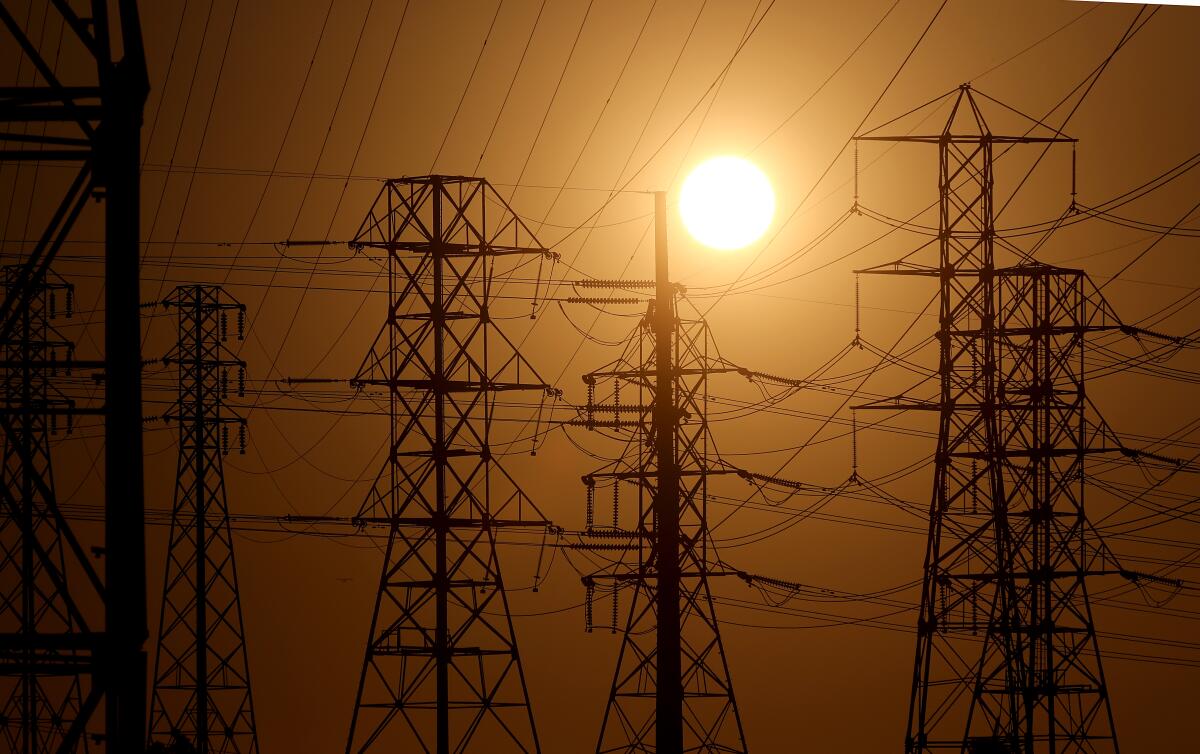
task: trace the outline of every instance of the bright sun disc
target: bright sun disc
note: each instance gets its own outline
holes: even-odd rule
[[[765,174],[749,161],[734,156],[722,156],[707,160],[692,171],[682,186],[679,203],[682,220],[689,233],[702,244],[719,250],[732,250],[744,247],[761,237],[771,222],[775,207],[775,199],[771,185]]]

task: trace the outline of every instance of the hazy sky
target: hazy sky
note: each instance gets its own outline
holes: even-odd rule
[[[219,282],[249,307],[250,334],[240,352],[250,365],[250,449],[226,460],[227,493],[234,513],[355,515],[382,464],[387,426],[375,407],[341,389],[288,391],[285,377],[352,378],[383,321],[387,302],[377,262],[340,245],[284,247],[283,240],[351,240],[385,178],[440,173],[483,176],[562,260],[542,278],[651,276],[650,190],[668,190],[673,274],[708,320],[726,359],[764,372],[803,378],[840,353],[855,335],[855,269],[899,259],[928,240],[871,219],[848,214],[857,182],[861,205],[890,218],[906,218],[937,199],[937,153],[929,146],[845,146],[857,127],[874,127],[964,83],[1077,137],[1077,201],[1092,207],[1157,178],[1197,153],[1200,9],[1160,8],[1090,83],[1141,7],[1048,0],[949,1],[917,0],[838,3],[703,0],[416,2],[369,0],[143,2],[143,20],[152,86],[143,135],[144,301],[159,300],[178,282]],[[718,585],[723,636],[749,745],[756,751],[898,751],[903,742],[924,534],[923,518],[851,495],[800,514],[815,498],[743,506],[715,533],[723,558],[745,569],[826,588],[888,595],[889,604],[798,599],[774,610],[741,581]],[[382,557],[377,539],[285,533],[266,522],[235,537],[262,752],[329,752],[343,747]],[[593,745],[619,642],[606,629],[584,634],[579,576],[599,563],[576,551],[543,549],[540,534],[507,541],[501,553],[544,751],[579,752]],[[1121,745],[1130,754],[1171,750],[1196,736],[1196,598],[1140,593],[1115,580],[1092,587]],[[1184,335],[1199,328],[1193,239],[1155,234],[1155,226],[1197,227],[1188,214],[1200,184],[1191,172],[1116,210],[1125,225],[1091,220],[1066,227],[1037,248],[1038,259],[1087,269],[1124,321]],[[723,456],[743,466],[817,485],[838,485],[851,474],[850,413],[840,392],[803,391],[765,412],[740,411],[738,401],[761,401],[759,389],[736,377],[715,386],[713,428]],[[1088,511],[1115,535],[1109,545],[1142,568],[1199,580],[1194,480],[1125,466],[1106,468]],[[585,400],[581,375],[610,361],[641,310],[627,307],[616,316],[544,299],[502,298],[502,327],[569,403]],[[717,252],[692,243],[673,212],[679,184],[692,166],[720,153],[747,156],[767,174],[777,194],[776,216],[763,240],[739,252]],[[1156,370],[1097,369],[1088,392],[1115,431],[1134,446],[1189,459],[1198,449],[1193,357],[1182,353]],[[549,430],[533,458],[523,438],[505,462],[556,525],[582,528],[585,498],[579,478],[620,446],[580,428]],[[935,417],[859,417],[858,471],[905,500],[928,504]],[[879,349],[915,346],[935,330],[930,283],[866,278],[861,282],[861,331]],[[96,353],[101,324],[94,219],[85,218],[55,269],[79,286],[78,315],[65,328],[85,359]],[[1071,202],[1070,148],[1047,155],[997,225],[1009,229],[1055,219]],[[0,171],[0,198],[10,207],[2,252],[8,262],[34,232],[65,172],[45,165],[35,194],[31,172]],[[56,470],[59,495],[77,505],[99,502],[98,428],[92,424],[62,442]],[[148,424],[148,506],[170,508],[176,450],[173,426]],[[892,365],[860,385],[864,395],[893,395],[920,381],[916,373]],[[997,194],[1007,197],[1041,151],[1033,148],[998,163]],[[146,357],[166,352],[174,338],[171,318],[148,309]],[[150,529],[151,615],[156,618],[167,529]],[[146,414],[162,413],[173,395],[172,373],[148,372]],[[1118,508],[1124,495],[1154,485],[1146,504],[1185,511],[1174,523],[1138,520],[1165,508]],[[879,357],[854,350],[832,369],[852,388]],[[1143,347],[1130,339],[1107,339],[1097,357],[1120,364]],[[922,111],[894,128],[936,133],[946,113]],[[713,489],[725,501],[746,499],[754,490],[738,479]],[[989,115],[995,132],[1026,127],[998,105]],[[925,370],[936,363],[927,346],[910,355]],[[539,557],[546,580],[536,593],[529,589]],[[1033,235],[1012,238],[1027,251],[1040,241]],[[719,519],[736,508],[716,501]]]

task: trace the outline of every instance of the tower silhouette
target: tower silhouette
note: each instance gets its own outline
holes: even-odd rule
[[[1086,399],[1083,364],[1087,334],[1122,328],[1119,321],[1083,272],[1040,263],[996,234],[994,205],[995,149],[1027,144],[1073,143],[1073,139],[1023,114],[1020,135],[993,134],[984,116],[985,106],[1001,106],[1008,117],[1019,113],[964,85],[927,105],[950,104],[950,115],[940,134],[888,136],[867,132],[856,139],[936,144],[939,156],[937,262],[930,266],[907,260],[858,272],[932,277],[939,282],[938,396],[930,401],[903,395],[856,408],[938,412],[939,428],[905,751],[910,752],[1117,752],[1118,744],[1087,588],[1087,576],[1114,574],[1110,556],[1085,515],[1086,462],[1093,454],[1117,451]],[[1014,257],[1012,265],[996,265],[998,250]]]
[[[102,732],[104,749],[123,754],[143,745],[146,731],[146,619],[139,272],[140,136],[143,109],[149,85],[136,0],[94,0],[83,17],[70,2],[43,3],[42,23],[57,23],[61,33],[35,35],[13,15],[13,3],[0,1],[0,33],[8,38],[19,62],[16,80],[0,96],[0,119],[9,135],[0,153],[0,162],[69,164],[65,181],[39,183],[36,201],[56,195],[59,201],[30,212],[46,218],[34,242],[22,251],[20,263],[6,279],[6,295],[0,303],[0,344],[20,340],[21,327],[49,283],[51,265],[90,200],[102,203],[104,243],[104,319],[103,361],[69,366],[104,369],[104,407],[78,406],[70,411],[104,416],[104,467],[105,507],[101,566],[95,566],[61,513],[37,451],[27,444],[40,436],[40,430],[21,436],[17,418],[25,409],[5,409],[0,426],[11,455],[38,492],[38,503],[54,521],[54,534],[64,546],[65,564],[41,546],[39,537],[51,533],[45,526],[36,532],[17,511],[21,506],[5,484],[5,504],[19,521],[20,537],[33,545],[35,565],[27,562],[13,593],[43,588],[29,579],[52,579],[55,593],[44,598],[62,603],[72,616],[64,631],[0,627],[0,676],[88,675],[85,693],[57,748],[73,751],[85,732]],[[58,578],[64,570],[80,577]]]
[[[470,750],[503,752],[540,750],[496,547],[497,532],[508,527],[545,526],[546,520],[500,463],[492,448],[492,426],[503,396],[512,392],[554,393],[496,325],[495,287],[508,271],[524,262],[552,256],[484,179],[435,175],[387,181],[356,237],[356,246],[386,254],[389,298],[386,323],[352,384],[360,388],[385,388],[389,396],[389,457],[359,515],[361,522],[387,525],[389,536],[347,743],[347,752],[404,748],[445,754]]]
[[[38,285],[21,312],[14,333],[3,342],[3,418],[7,426],[3,437],[0,487],[4,495],[0,524],[0,573],[5,574],[0,603],[0,633],[25,640],[4,653],[0,668],[0,745],[5,752],[40,752],[75,751],[80,736],[67,734],[81,718],[82,690],[90,686],[87,670],[88,649],[38,645],[38,636],[64,636],[88,625],[68,586],[82,575],[75,562],[79,555],[58,509],[51,458],[51,442],[60,425],[70,427],[75,402],[60,392],[54,378],[71,366],[74,345],[57,332],[52,323],[60,305],[71,315],[72,288],[52,275]],[[3,269],[5,296],[11,295],[19,267]]]
[[[230,426],[237,427],[236,443],[245,451],[245,421],[226,405],[233,379],[238,396],[244,395],[244,364],[225,348],[231,316],[236,318],[237,339],[242,337],[245,308],[216,285],[178,286],[162,303],[177,312],[178,344],[162,362],[177,367],[179,397],[165,417],[178,423],[178,469],[166,564],[154,671],[149,730],[151,742],[186,742],[199,754],[257,754],[258,744],[235,560],[222,462],[231,447]]]
[[[655,300],[616,362],[583,377],[589,391],[582,426],[632,430],[634,437],[617,463],[584,477],[588,497],[587,530],[592,537],[625,537],[639,558],[632,569],[617,569],[585,576],[589,611],[596,584],[608,582],[613,593],[614,631],[619,589],[632,584],[633,593],[597,745],[597,752],[745,752],[745,739],[708,580],[728,574],[712,567],[707,517],[707,486],[710,475],[737,473],[710,459],[706,400],[710,375],[738,371],[716,359],[706,321],[679,316],[676,299],[680,289],[668,280],[665,193],[656,193],[656,261]],[[594,498],[597,479],[614,487],[612,527],[594,523]],[[624,483],[633,490],[636,503],[622,518],[619,487]],[[609,287],[651,287],[634,281],[617,281]]]

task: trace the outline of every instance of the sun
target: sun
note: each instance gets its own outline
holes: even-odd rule
[[[685,227],[695,239],[706,246],[721,250],[741,249],[759,239],[769,226],[774,215],[775,199],[772,187],[764,173],[751,162],[735,156],[718,156],[701,163],[689,174],[682,186],[679,202],[680,213]]]

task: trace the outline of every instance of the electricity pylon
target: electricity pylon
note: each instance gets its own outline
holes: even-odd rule
[[[356,245],[387,254],[389,304],[386,323],[352,384],[360,388],[379,387],[388,389],[390,428],[388,460],[358,516],[365,523],[384,523],[390,531],[346,751],[386,750],[524,752],[540,749],[496,550],[497,531],[509,527],[544,527],[547,521],[500,464],[492,449],[492,425],[501,395],[516,391],[554,393],[496,325],[494,288],[501,270],[551,255],[484,179],[438,175],[387,181],[356,237]]]
[[[0,485],[5,495],[0,518],[0,573],[4,574],[0,607],[0,632],[27,640],[24,646],[8,648],[0,667],[0,751],[30,753],[74,751],[80,738],[67,735],[81,715],[82,690],[88,683],[86,668],[88,653],[79,649],[38,645],[37,636],[68,635],[87,624],[67,585],[82,574],[68,572],[66,551],[73,544],[58,511],[51,459],[51,437],[62,423],[69,428],[75,404],[54,386],[54,377],[73,361],[73,344],[57,333],[52,323],[61,304],[70,316],[72,289],[60,280],[43,280],[21,311],[16,330],[3,344],[3,406],[1,410],[9,430],[3,435]],[[11,295],[19,268],[7,267],[3,270],[5,296]]]
[[[50,42],[42,50],[10,7],[34,8],[33,4],[0,2],[0,32],[9,36],[29,79],[0,91],[0,120],[6,132],[0,146],[1,162],[33,163],[48,161],[77,165],[38,239],[27,251],[0,304],[0,344],[19,339],[22,320],[45,288],[49,267],[90,199],[102,202],[104,214],[104,362],[85,366],[104,368],[104,407],[86,410],[103,415],[105,431],[105,513],[102,578],[61,515],[35,453],[6,412],[0,427],[57,524],[57,534],[67,547],[65,570],[81,575],[68,583],[59,578],[55,588],[75,613],[69,631],[23,631],[0,628],[0,675],[60,673],[91,676],[78,711],[58,748],[73,751],[85,730],[102,734],[106,751],[128,754],[144,744],[146,728],[146,622],[139,270],[139,179],[141,115],[149,87],[136,0],[94,0],[88,4],[65,0],[37,6],[43,19],[58,21],[62,33],[41,35]],[[34,547],[38,570],[26,568],[24,575],[60,573],[64,569],[45,548]],[[83,605],[102,605],[104,614],[83,616]],[[12,511],[20,505],[6,487],[5,503]],[[39,534],[22,525],[21,535],[33,542]],[[37,200],[53,193],[43,181]]]
[[[966,84],[948,95],[951,113],[941,133],[924,136],[882,136],[868,131],[857,140],[936,144],[939,156],[938,261],[929,267],[907,261],[860,271],[877,274],[929,276],[939,281],[939,393],[933,401],[902,396],[856,407],[938,412],[939,430],[905,750],[911,754],[937,751],[1046,753],[1119,751],[1088,593],[1086,577],[1114,573],[1110,555],[1087,520],[1084,507],[1087,459],[1093,454],[1116,451],[1086,400],[1083,363],[1087,334],[1124,328],[1082,271],[1040,264],[998,237],[994,222],[994,148],[1028,144],[1073,143],[1073,139],[1030,118],[1022,135],[995,135],[984,118],[981,95]],[[1016,255],[1012,266],[996,266],[997,248]]]
[[[162,304],[177,311],[178,344],[162,363],[177,366],[179,397],[165,417],[178,423],[178,469],[160,616],[149,731],[151,743],[177,744],[184,742],[199,754],[257,754],[258,746],[240,600],[223,470],[223,456],[230,452],[230,426],[237,427],[236,443],[245,451],[245,421],[226,405],[232,378],[238,395],[244,395],[244,364],[225,348],[231,317],[236,317],[237,339],[242,337],[245,308],[216,285],[178,286]]]
[[[735,473],[710,461],[706,402],[709,376],[738,370],[717,363],[705,320],[680,318],[676,305],[677,287],[670,283],[668,273],[665,194],[656,192],[656,262],[655,299],[640,329],[617,362],[584,376],[589,395],[582,426],[634,430],[635,438],[628,444],[629,454],[608,469],[590,474],[584,479],[588,496],[587,531],[600,536],[627,536],[639,557],[634,569],[593,574],[585,578],[589,605],[597,582],[612,583],[615,627],[616,596],[622,585],[633,584],[632,599],[597,744],[597,752],[657,752],[661,754],[688,752],[745,752],[744,735],[712,599],[709,579],[730,574],[711,566],[707,517],[707,486],[710,475]],[[610,480],[615,494],[612,528],[594,524],[594,495],[596,480]],[[618,504],[622,482],[637,490],[633,529],[623,529]],[[610,392],[597,401],[596,386],[604,383]],[[618,281],[614,287],[636,287],[636,282]],[[621,401],[621,386],[626,385],[624,405]]]

